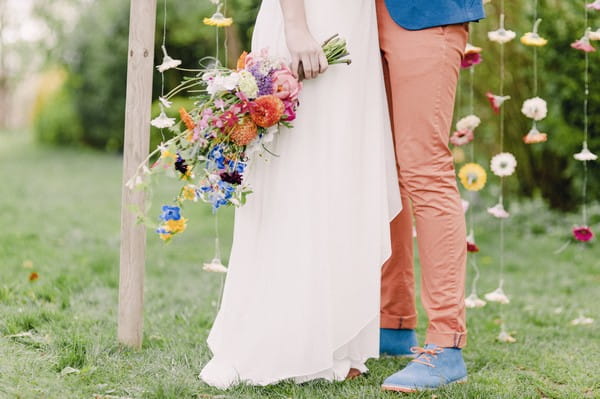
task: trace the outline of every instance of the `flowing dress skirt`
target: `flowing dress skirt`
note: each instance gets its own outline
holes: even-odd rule
[[[380,268],[390,254],[389,222],[401,210],[390,125],[378,41],[374,0],[305,0],[310,30],[319,43],[336,33],[347,39],[353,62],[351,66],[335,65],[317,79],[305,82],[294,129],[283,129],[270,149],[280,157],[269,157],[270,161],[254,160],[245,178],[254,190],[246,205],[236,211],[234,240],[222,305],[207,341],[214,356],[201,372],[200,378],[212,386],[227,388],[239,383],[266,385],[290,378],[300,382],[321,378],[332,380],[343,380],[351,367],[366,371],[365,360],[378,357],[379,341]],[[272,54],[288,58],[279,0],[264,0],[256,24],[253,40],[253,52],[267,47]]]

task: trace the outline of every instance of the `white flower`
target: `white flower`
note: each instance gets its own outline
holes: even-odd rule
[[[582,151],[576,154],[574,154],[574,158],[579,161],[583,161],[583,162],[596,160],[599,157],[593,153],[589,150],[586,142],[584,142]]]
[[[487,302],[483,300],[478,297],[476,293],[472,293],[466,298],[465,299],[465,306],[468,308],[480,308],[485,306]]]
[[[516,339],[510,335],[510,334],[505,331],[501,331],[497,338],[498,341],[506,343],[515,343],[516,341]]]
[[[164,111],[164,109],[161,104],[161,111],[159,115],[151,121],[151,125],[159,129],[172,127],[175,123],[175,118],[172,118],[168,117]]]
[[[171,107],[173,103],[165,98],[161,96],[159,97],[159,101],[165,108],[169,108]]]
[[[239,80],[239,89],[244,95],[250,99],[253,99],[257,97],[259,90],[256,79],[250,72],[246,71],[241,71],[239,75],[240,75]]]
[[[487,209],[487,212],[493,216],[497,218],[503,218],[501,219],[507,218],[510,216],[509,214],[505,209],[502,203],[499,203],[494,206],[490,208]]]
[[[589,31],[588,35],[588,39],[591,40],[596,41],[600,40],[600,28],[595,31]]]
[[[211,262],[208,263],[204,263],[203,268],[203,270],[208,272],[223,273],[227,273],[228,269],[224,266],[219,258],[214,258]]]
[[[487,301],[500,303],[501,304],[509,304],[510,302],[509,298],[507,296],[504,292],[502,288],[503,287],[498,287],[497,289],[489,293],[484,296]]]
[[[167,70],[174,68],[175,68],[181,64],[183,62],[180,60],[174,59],[170,57],[167,53],[165,46],[161,46],[163,53],[163,59],[162,64],[156,67],[159,72],[162,73]]]
[[[522,107],[522,113],[529,118],[539,121],[543,119],[547,116],[547,105],[546,101],[539,97],[535,97],[530,99],[525,100]]]
[[[575,326],[580,325],[589,325],[594,323],[594,319],[586,317],[585,317],[581,314],[580,313],[579,317],[571,321],[570,324]]]
[[[517,164],[516,158],[510,153],[500,153],[493,157],[491,161],[491,169],[493,173],[500,177],[504,177],[512,175],[515,171]]]
[[[503,44],[511,41],[516,37],[516,33],[510,30],[506,30],[504,26],[505,15],[501,13],[500,18],[500,28],[495,31],[488,32],[488,36],[489,40]]]
[[[469,115],[459,120],[456,124],[456,129],[459,131],[473,131],[479,126],[481,122],[480,118],[475,115]]]
[[[216,74],[211,72],[204,75],[203,80],[207,82],[207,92],[212,95],[213,95],[219,92],[228,91],[232,91],[238,84],[240,78],[239,74],[235,72],[227,75],[220,74]]]

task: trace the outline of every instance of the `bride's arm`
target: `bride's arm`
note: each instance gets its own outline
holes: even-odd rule
[[[299,69],[301,63],[306,78],[311,79],[317,77],[319,73],[325,72],[328,66],[326,58],[321,47],[310,33],[306,19],[305,7],[304,0],[280,0],[282,10],[284,18],[286,40],[288,48],[292,58],[291,69],[297,78]]]

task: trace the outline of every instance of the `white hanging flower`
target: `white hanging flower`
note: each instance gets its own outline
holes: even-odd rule
[[[502,288],[503,287],[498,287],[497,289],[489,293],[484,296],[487,301],[500,303],[501,304],[509,304],[510,302],[509,298],[508,297],[504,292]]]
[[[496,42],[502,44],[512,41],[516,36],[516,32],[509,30],[504,29],[504,21],[505,17],[503,13],[500,17],[500,28],[495,31],[488,32],[488,37],[490,41]]]
[[[580,325],[589,325],[594,323],[594,319],[587,317],[583,316],[583,314],[580,314],[579,317],[571,321],[570,324],[575,326]]]
[[[498,154],[492,158],[491,163],[491,169],[495,175],[500,177],[504,177],[512,175],[516,171],[517,162],[516,158],[510,153],[504,153]]]
[[[503,330],[504,331],[501,331],[497,338],[498,341],[505,343],[515,343],[516,341],[517,340],[513,337],[507,332]]]
[[[479,308],[484,307],[487,303],[487,302],[479,298],[476,293],[472,293],[467,297],[465,299],[465,306],[468,308]]]
[[[180,60],[174,59],[170,57],[167,53],[165,46],[163,46],[165,45],[161,46],[163,53],[163,59],[162,64],[156,66],[157,70],[161,73],[165,72],[167,70],[178,67],[183,62]]]
[[[546,101],[539,97],[535,97],[530,99],[525,100],[521,110],[524,115],[534,120],[539,121],[543,119],[547,116],[547,105]]]
[[[208,272],[223,273],[227,273],[228,269],[224,266],[219,258],[214,258],[211,262],[208,263],[204,263],[203,268],[203,270]]]
[[[159,101],[165,108],[169,108],[171,107],[173,103],[165,98],[161,96],[159,97]]]
[[[475,115],[469,115],[459,120],[456,124],[456,129],[459,131],[473,131],[479,126],[481,122],[480,118]]]
[[[588,34],[588,39],[593,41],[597,41],[600,40],[600,28],[595,31],[590,31]]]
[[[487,212],[493,216],[497,218],[504,219],[509,217],[510,215],[505,209],[502,203],[499,203],[492,207],[487,209]]]
[[[592,161],[597,160],[598,156],[589,150],[586,142],[584,142],[582,151],[576,154],[574,154],[574,158],[579,161],[585,162],[588,161]]]
[[[175,118],[171,118],[167,116],[162,105],[161,106],[161,111],[159,115],[151,121],[151,125],[157,128],[161,129],[165,128],[169,128],[175,125]]]

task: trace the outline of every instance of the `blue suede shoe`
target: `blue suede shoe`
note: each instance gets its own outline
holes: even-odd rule
[[[414,357],[414,353],[410,349],[419,345],[418,343],[415,331],[411,329],[392,329],[380,328],[380,355],[401,356],[409,356]]]
[[[461,349],[455,348],[442,348],[435,345],[426,345],[425,348],[415,348],[414,351],[418,356],[402,370],[387,378],[382,385],[382,390],[402,392],[416,392],[424,390],[435,389],[448,384],[466,382],[467,378],[467,373]]]

